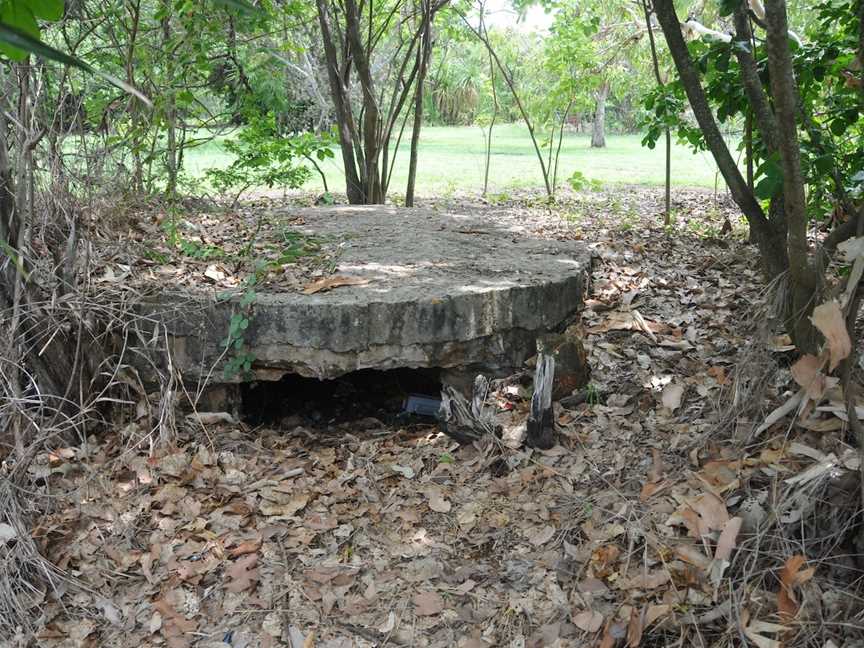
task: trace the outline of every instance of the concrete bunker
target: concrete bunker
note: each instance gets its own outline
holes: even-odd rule
[[[207,409],[220,408],[220,398],[260,409],[260,403],[288,397],[285,385],[307,390],[316,383],[302,383],[301,378],[331,381],[359,372],[377,371],[382,380],[389,371],[423,370],[439,381],[457,383],[479,372],[500,376],[517,369],[536,352],[536,340],[549,332],[562,331],[578,317],[590,274],[590,255],[582,242],[534,236],[524,222],[492,220],[482,215],[374,206],[286,210],[282,216],[299,232],[325,242],[334,252],[334,266],[308,286],[332,284],[321,290],[258,290],[254,301],[244,300],[240,290],[230,299],[217,299],[218,290],[161,293],[148,307],[166,327],[173,363],[187,382],[208,381],[212,397],[202,405]],[[244,313],[243,348],[251,358],[247,371],[226,375],[222,369],[233,353],[224,343],[234,315]],[[321,383],[324,391],[336,387]]]

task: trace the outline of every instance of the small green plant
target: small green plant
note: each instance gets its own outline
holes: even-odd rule
[[[574,171],[568,179],[567,181],[573,191],[579,192],[588,190],[599,191],[602,187],[602,183],[597,180],[589,178],[579,171]]]
[[[505,191],[499,191],[501,192],[492,193],[488,195],[488,201],[492,204],[502,204],[510,202],[512,200],[512,196],[509,192]]]
[[[169,248],[178,250],[184,256],[195,260],[206,261],[225,257],[225,252],[221,247],[184,236],[178,225],[177,214],[174,209],[170,207],[169,217],[162,222],[162,228],[166,235],[166,242]],[[161,263],[168,263],[168,256],[149,249],[145,254],[150,258]]]
[[[229,327],[226,337],[221,343],[229,357],[222,372],[226,380],[230,380],[239,375],[249,375],[255,356],[248,347],[246,339],[246,332],[250,324],[257,295],[255,288],[265,270],[262,266],[259,270],[249,275],[244,281],[244,289],[238,302],[238,312],[233,313],[229,321]],[[219,294],[219,301],[230,301],[235,295],[231,291]]]
[[[671,208],[667,216],[665,216],[664,228],[666,235],[671,235],[675,233],[676,229],[676,224],[679,215],[677,210]]]
[[[178,243],[180,251],[183,255],[196,260],[207,261],[225,257],[225,252],[219,247],[211,244],[207,244],[188,238],[181,238]]]
[[[287,264],[294,263],[300,259],[320,252],[321,248],[321,244],[319,240],[314,237],[292,230],[283,227],[280,231],[280,236],[282,240],[281,245],[272,247],[273,256],[267,262],[268,270],[274,268]]]
[[[687,222],[688,229],[696,236],[702,238],[716,238],[720,236],[720,231],[714,224],[698,219],[689,219]]]
[[[457,186],[456,182],[451,179],[447,181],[447,183],[442,193],[444,198],[449,200],[454,198],[456,192]]]
[[[224,376],[228,381],[238,375],[248,375],[256,358],[249,348],[246,339],[246,333],[254,316],[254,305],[257,299],[256,286],[260,285],[270,271],[320,251],[321,243],[313,237],[284,227],[279,231],[283,243],[278,246],[271,246],[268,257],[255,260],[255,270],[244,279],[242,292],[237,303],[237,311],[232,313],[226,337],[222,342],[228,356],[224,369]],[[255,238],[254,234],[239,255],[241,262],[252,255]],[[220,301],[227,302],[237,297],[237,292],[227,291],[217,296]],[[260,227],[259,223],[256,234]]]
[[[636,225],[638,221],[638,216],[631,210],[623,215],[620,222],[620,228],[625,231],[631,231]]]
[[[238,138],[224,141],[224,148],[236,158],[226,169],[210,168],[205,171],[205,175],[216,190],[223,194],[234,193],[232,205],[236,205],[243,193],[252,187],[259,187],[291,189],[300,187],[312,176],[312,171],[299,161],[304,159],[310,162],[323,179],[325,190],[328,194],[326,177],[317,162],[334,156],[329,136],[320,136],[310,133],[298,135],[286,135],[279,132],[274,115],[270,113],[264,116],[252,117],[248,125],[240,131]]]
[[[148,246],[143,251],[143,257],[158,264],[163,265],[169,263],[170,259],[168,255],[153,248]]]
[[[593,383],[589,383],[586,389],[586,402],[590,405],[596,405],[600,404],[600,393],[597,387]]]
[[[450,454],[444,451],[439,457],[439,463],[446,464],[451,464],[455,463],[455,458]]]

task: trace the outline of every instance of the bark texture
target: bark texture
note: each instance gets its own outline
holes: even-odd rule
[[[752,235],[760,251],[767,278],[773,279],[787,270],[789,261],[786,252],[785,231],[780,227],[782,220],[769,220],[747,184],[728,148],[718,127],[703,89],[697,67],[690,55],[682,33],[673,0],[655,0],[654,5],[656,14],[687,96],[689,103],[709,149],[736,203],[741,209],[751,227]]]
[[[605,135],[605,127],[606,105],[610,88],[609,83],[605,80],[596,93],[596,102],[592,129],[591,148],[602,148],[606,146]]]
[[[820,275],[810,258],[807,237],[807,221],[806,200],[800,153],[796,116],[799,104],[788,34],[788,24],[785,0],[768,0],[765,4],[766,16],[768,59],[771,82],[771,90],[779,132],[784,134],[776,140],[783,172],[783,197],[787,227],[787,247],[788,251],[793,320],[793,339],[801,350],[809,353],[816,352],[820,337],[808,318],[815,306]]]

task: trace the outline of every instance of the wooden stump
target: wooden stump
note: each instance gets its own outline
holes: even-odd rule
[[[534,382],[534,391],[531,402],[529,417],[527,423],[527,442],[529,446],[544,449],[552,448],[556,444],[554,418],[552,406],[552,393],[555,370],[555,359],[553,355],[541,350],[538,354]]]

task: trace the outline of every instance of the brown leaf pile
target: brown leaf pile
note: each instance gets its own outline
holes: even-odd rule
[[[35,533],[46,556],[85,585],[34,611],[42,624],[39,646],[347,647],[380,645],[479,648],[486,646],[538,647],[716,645],[743,633],[754,646],[793,646],[799,630],[814,619],[834,618],[842,597],[827,578],[816,595],[809,591],[821,570],[798,552],[777,551],[752,563],[771,494],[809,484],[852,466],[842,442],[787,438],[785,420],[776,424],[778,434],[743,447],[714,434],[721,412],[716,405],[729,386],[750,332],[748,317],[761,289],[752,253],[738,242],[713,237],[703,229],[722,205],[700,192],[685,193],[673,236],[659,227],[657,191],[619,191],[576,198],[563,217],[540,206],[479,207],[520,235],[585,240],[597,255],[592,291],[583,319],[595,383],[580,404],[556,409],[560,444],[545,453],[487,443],[459,448],[433,426],[406,428],[364,425],[331,440],[326,430],[250,430],[230,420],[216,420],[209,439],[191,424],[174,447],[147,456],[146,432],[135,425],[87,442],[87,448],[55,448],[39,457],[32,469],[55,504]],[[500,417],[515,426],[524,418],[529,394],[514,388],[496,401]],[[782,513],[795,525],[814,505],[805,495],[792,499]],[[789,373],[766,393],[778,398],[791,380]],[[735,425],[751,430],[762,421],[741,419]],[[641,225],[624,229],[635,209]]]

